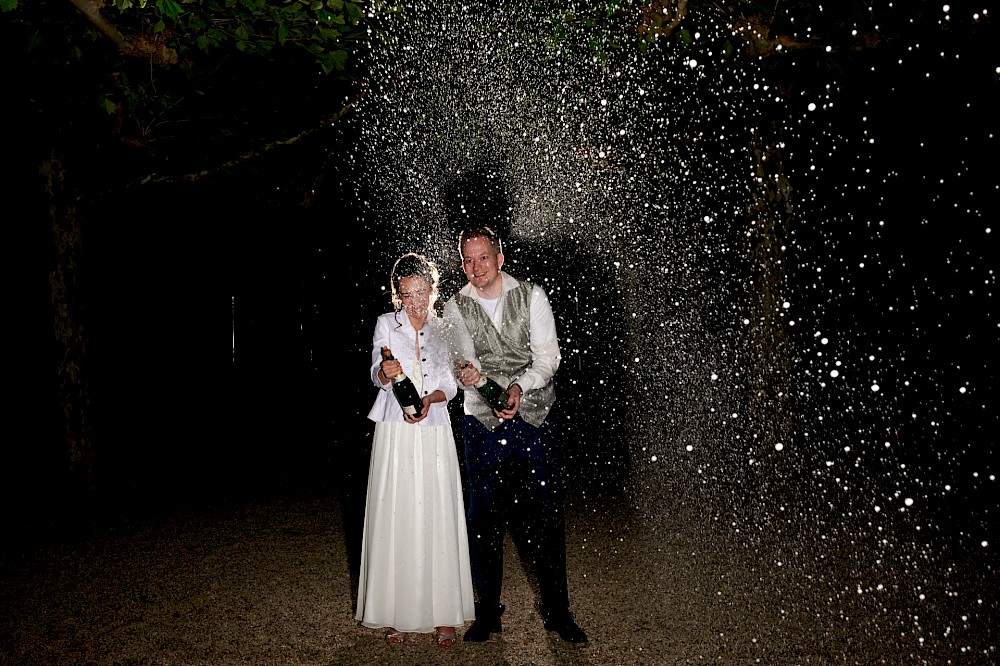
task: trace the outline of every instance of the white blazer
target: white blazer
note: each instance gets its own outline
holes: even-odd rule
[[[394,357],[401,363],[404,372],[417,386],[422,397],[441,389],[448,401],[431,404],[427,418],[415,425],[452,425],[446,403],[456,396],[458,388],[450,357],[447,341],[443,333],[445,323],[436,316],[430,316],[419,333],[414,329],[404,311],[397,314],[387,313],[378,316],[373,339],[370,379],[379,390],[368,416],[371,421],[404,421],[403,412],[394,395],[391,381],[383,386],[377,376],[381,360],[381,349],[384,345],[390,348]],[[416,376],[416,342],[419,337],[420,352],[420,377]]]

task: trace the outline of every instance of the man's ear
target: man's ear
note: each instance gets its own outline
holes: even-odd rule
[[[498,252],[497,257],[498,269],[502,268],[504,261],[504,256],[502,252]]]

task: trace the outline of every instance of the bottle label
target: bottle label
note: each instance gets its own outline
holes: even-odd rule
[[[476,385],[481,396],[493,410],[502,411],[509,407],[509,397],[505,389],[495,382],[484,375]]]

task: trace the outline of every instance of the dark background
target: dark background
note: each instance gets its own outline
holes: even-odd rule
[[[359,229],[361,193],[321,192],[309,206],[265,193],[294,154],[293,150],[250,171],[193,184],[152,185],[83,207],[84,255],[79,274],[84,290],[92,416],[97,451],[94,493],[81,495],[70,482],[59,422],[55,369],[59,349],[53,338],[47,274],[51,241],[36,196],[33,226],[20,226],[23,269],[18,278],[14,374],[11,393],[13,446],[8,446],[4,485],[13,526],[27,534],[97,520],[171,510],[183,505],[278,494],[355,492],[366,477],[371,433],[366,415],[375,396],[367,381],[372,330],[377,315],[388,310],[388,273],[395,256],[408,249],[400,239],[377,229]],[[563,277],[594,259],[570,254],[553,261],[550,249],[511,239],[507,241],[508,267],[546,284],[563,328],[561,338],[570,339],[559,378],[567,386],[599,375],[607,381],[601,393],[573,390],[574,426],[588,434],[565,461],[576,466],[577,481],[622,487],[627,459],[626,423],[612,422],[593,407],[602,400],[618,401],[623,390],[612,369],[587,367],[592,350],[621,344],[613,330],[579,313],[598,303],[603,318],[617,300],[613,281],[592,265],[599,289],[564,284]],[[465,282],[452,256],[441,265],[443,300]],[[27,193],[38,188],[29,176],[22,178]],[[341,183],[334,173],[325,182]],[[466,195],[479,187],[470,182]]]
[[[350,154],[349,142],[329,137],[264,158],[252,167],[187,184],[149,185],[81,204],[85,254],[80,268],[91,362],[97,493],[83,498],[70,491],[60,428],[48,276],[52,244],[36,170],[37,150],[14,138],[32,137],[33,120],[7,128],[3,177],[9,205],[2,230],[9,279],[7,424],[2,469],[10,523],[32,531],[105,510],[124,514],[215,499],[287,492],[341,492],[366,474],[370,393],[366,383],[371,326],[388,304],[382,288],[401,239],[358,225],[363,192],[345,187],[344,159],[317,160],[316,153]],[[803,204],[794,230],[793,285],[806,350],[812,329],[843,329],[856,349],[881,349],[885,353],[867,373],[887,385],[914,380],[889,409],[908,425],[910,413],[933,414],[942,427],[912,432],[911,460],[948,476],[995,473],[997,324],[994,298],[997,263],[997,73],[991,69],[992,43],[981,34],[976,41],[939,43],[895,66],[900,53],[889,52],[842,74],[833,109],[796,130],[788,164]],[[620,369],[596,365],[587,354],[621,345],[607,324],[581,315],[560,316],[561,336],[582,341],[568,346],[560,381],[567,385],[607,379],[603,394],[573,391],[577,430],[588,433],[576,451],[577,483],[620,488],[628,483],[630,420],[606,417],[607,405],[626,400]],[[616,309],[619,295],[591,256],[564,248],[554,260],[549,248],[509,241],[508,252],[519,271],[540,282],[597,284],[598,290],[562,288],[550,291],[557,314],[588,311],[590,302]],[[312,163],[329,172],[309,206],[295,193],[272,192],[289,167]],[[986,502],[988,485],[956,500]],[[965,381],[974,388],[974,399],[964,399],[955,389]],[[448,267],[445,293],[456,285],[456,270]]]

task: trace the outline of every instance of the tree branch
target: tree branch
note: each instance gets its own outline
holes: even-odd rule
[[[197,172],[180,175],[164,175],[150,174],[126,186],[128,188],[138,187],[152,184],[190,182],[195,182],[214,175],[219,172],[236,167],[279,148],[297,143],[310,137],[341,119],[357,106],[364,95],[363,90],[336,113],[323,119],[314,126],[292,136],[272,141],[255,150],[245,152],[232,159],[217,165],[213,168]]]
[[[176,50],[167,46],[163,40],[158,38],[141,38],[137,40],[127,39],[113,24],[106,20],[100,12],[103,3],[99,0],[69,0],[73,5],[103,34],[111,40],[123,55],[137,57],[150,57],[155,64],[164,65],[177,64],[178,56]]]
[[[821,39],[819,35],[810,35],[806,40],[796,36],[772,34],[773,16],[750,15],[741,17],[734,23],[734,33],[742,37],[751,54],[766,58],[781,50],[785,51],[830,49],[829,43]],[[876,48],[881,44],[881,37],[873,32],[863,32],[858,34],[850,48],[853,52]]]
[[[669,35],[681,22],[687,13],[688,0],[682,0],[659,0],[655,0],[641,10],[641,22],[637,30],[641,34]]]

